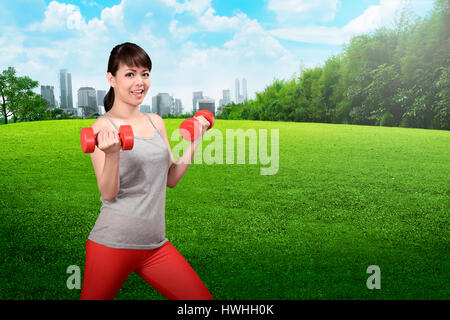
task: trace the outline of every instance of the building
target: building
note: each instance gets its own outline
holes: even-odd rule
[[[174,101],[173,103],[173,98],[167,93],[158,93],[156,96],[152,97],[152,112],[157,114],[161,116],[161,117],[166,116],[170,113],[173,107]]]
[[[67,101],[68,109],[74,108],[73,103],[72,90],[72,86],[71,73],[67,73]]]
[[[239,82],[239,79],[236,79],[235,82],[235,101],[237,104],[242,103],[248,100],[247,86],[247,82],[245,78],[243,78],[242,81],[242,94],[241,94]]]
[[[223,101],[224,105],[227,105],[231,103],[231,95],[230,90],[226,89],[228,90],[223,90]]]
[[[182,102],[181,99],[175,99],[174,106],[174,110],[173,114],[178,115],[182,114],[183,112]]]
[[[59,73],[60,93],[60,108],[63,109],[68,109],[73,112],[74,112],[73,108],[72,87],[71,73],[67,73],[67,69],[61,69]]]
[[[97,103],[100,116],[101,115],[105,114],[104,102],[104,98],[106,95],[106,91],[104,90],[97,90]]]
[[[97,105],[100,106],[104,106],[104,98],[106,95],[106,91],[104,90],[97,90]]]
[[[56,103],[54,93],[54,87],[49,85],[41,85],[41,97],[48,102],[50,106],[49,108],[50,110],[56,108]]]
[[[196,112],[198,107],[197,104],[197,103],[199,99],[203,99],[203,92],[201,91],[197,91],[199,92],[193,92],[193,110],[194,114]]]
[[[236,79],[235,82],[235,103],[240,103],[240,90],[239,79]]]
[[[95,89],[91,87],[82,87],[78,89],[78,107],[82,109],[83,111],[83,118],[88,118],[94,115],[95,114],[99,114],[100,112],[98,108],[97,97],[97,93]]]
[[[231,103],[231,99],[230,90],[223,90],[223,96],[219,101],[219,107],[225,106]]]
[[[223,95],[221,99],[219,101],[219,106],[216,112],[217,115],[221,114],[223,107],[228,105],[231,104],[231,95],[230,90],[226,89],[228,90],[223,90]]]
[[[150,113],[152,112],[151,107],[150,105],[140,105],[140,112],[145,113]]]
[[[60,82],[60,107],[63,109],[67,109],[67,75],[66,70],[60,70],[59,76]]]
[[[247,82],[245,78],[243,78],[242,81],[242,99],[244,102],[248,100],[247,89]]]
[[[152,99],[152,113],[156,113],[156,114],[158,113],[157,110],[158,112],[157,107],[157,96],[153,96]]]
[[[205,109],[211,111],[215,116],[215,100],[211,98],[207,97],[202,98],[204,99],[199,99],[198,102],[198,108],[199,110],[203,110]]]

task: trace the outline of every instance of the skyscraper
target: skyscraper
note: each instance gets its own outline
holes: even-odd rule
[[[174,106],[174,114],[179,115],[180,113],[181,115],[183,110],[182,103],[181,99],[175,99]]]
[[[217,115],[222,112],[222,107],[223,107],[230,104],[231,102],[230,90],[226,89],[228,90],[223,90],[223,95],[222,99],[219,100],[219,107],[217,111]]]
[[[67,107],[68,109],[72,109],[73,107],[72,87],[72,84],[71,73],[67,73]]]
[[[62,69],[59,74],[60,84],[60,108],[65,109],[67,109],[67,71],[66,69]]]
[[[223,105],[227,105],[231,103],[231,99],[230,90],[226,89],[228,90],[223,90],[223,100],[222,98]]]
[[[96,91],[94,88],[90,87],[83,87],[79,89],[78,90],[78,107],[83,107],[84,113],[84,117],[89,117],[94,114],[99,113],[99,111],[97,103],[97,96]]]
[[[65,109],[73,109],[72,88],[72,84],[71,75],[72,74],[67,72],[67,69],[61,69],[59,74],[60,86],[60,108]]]
[[[106,94],[106,91],[104,90],[97,90],[97,102],[98,106],[104,106],[104,98]]]
[[[198,111],[196,110],[197,106],[197,102],[199,99],[203,99],[203,92],[201,91],[197,92],[193,92],[193,112],[194,112]]]
[[[157,96],[153,96],[152,99],[152,113],[158,114],[158,107]]]
[[[236,79],[235,82],[235,101],[237,104],[242,103],[248,100],[247,87],[247,81],[244,77],[242,80],[242,94],[241,94],[239,82],[239,79]]]
[[[240,90],[239,79],[236,79],[235,82],[235,103],[240,103]]]
[[[50,106],[50,109],[54,109],[56,106],[55,98],[54,93],[54,88],[53,86],[45,85],[41,85],[41,98],[49,102]]]
[[[163,116],[167,116],[170,112],[172,108],[173,104],[173,98],[167,93],[158,93],[157,96],[152,97],[152,113],[156,113],[162,117]]]
[[[203,98],[198,100],[198,104],[199,110],[206,110],[204,109],[211,111],[214,115],[215,113],[215,100],[211,98],[207,97],[205,97]]]
[[[146,105],[142,104],[141,106],[140,104],[139,110],[140,108],[140,112],[145,113],[151,113],[151,107],[150,105]]]

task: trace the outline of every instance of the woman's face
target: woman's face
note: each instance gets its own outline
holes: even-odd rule
[[[121,63],[114,77],[111,73],[106,74],[109,81],[115,92],[115,99],[118,99],[127,104],[135,106],[141,104],[150,86],[150,72],[148,68],[144,67],[128,66]]]

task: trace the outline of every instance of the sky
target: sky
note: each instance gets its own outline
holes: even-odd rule
[[[433,0],[388,0],[225,0],[80,0],[76,1],[22,0],[0,0],[0,72],[11,66],[15,67],[19,76],[28,76],[42,85],[54,85],[56,98],[59,102],[59,86],[58,73],[60,69],[67,69],[72,73],[73,99],[77,103],[77,90],[81,87],[89,86],[99,90],[109,90],[106,73],[109,54],[115,45],[125,42],[135,42],[148,53],[152,61],[151,86],[143,103],[151,106],[151,97],[162,91],[182,100],[184,111],[192,111],[192,92],[198,91],[215,100],[217,105],[224,89],[230,89],[233,101],[235,94],[235,78],[246,78],[249,98],[254,98],[256,92],[261,92],[276,79],[289,79],[299,74],[301,69],[323,65],[328,58],[341,52],[352,36],[373,31],[378,27],[392,25],[399,11],[406,5],[415,16],[425,17],[433,7]]]

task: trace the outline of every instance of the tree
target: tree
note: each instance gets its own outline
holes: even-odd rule
[[[55,120],[60,119],[68,119],[72,118],[72,115],[64,112],[64,110],[60,108],[55,108],[55,109],[48,111],[50,115],[50,118]]]
[[[302,68],[299,74],[288,80],[276,79],[261,92],[256,92],[256,99],[237,105],[233,104],[224,109],[223,119],[248,119],[342,123],[430,128],[450,130],[450,57],[449,53],[450,35],[450,0],[435,0],[434,7],[429,16],[422,18],[414,18],[408,7],[402,10],[393,28],[380,28],[370,33],[353,37],[340,55],[330,57],[323,66],[308,69]]]
[[[2,100],[1,110],[2,114],[5,119],[5,124],[8,124],[8,116],[13,116],[14,122],[16,122],[18,118],[18,114],[24,114],[20,109],[25,107],[28,103],[28,99],[35,97],[32,89],[38,87],[38,82],[33,80],[27,76],[23,77],[17,77],[15,68],[9,66],[8,69],[3,71],[0,75],[0,96]]]
[[[51,116],[48,110],[50,104],[45,100],[38,94],[32,93],[27,98],[22,100],[21,104],[21,108],[18,109],[17,113],[17,117],[18,121],[36,121],[50,119]]]
[[[450,130],[450,67],[448,66],[446,67],[442,67],[442,72],[440,78],[436,84],[438,91],[439,102],[435,104],[434,110],[436,115],[435,118],[434,129],[441,129]]]
[[[320,90],[320,96],[316,99],[320,105],[322,110],[323,122],[332,123],[336,122],[336,107],[339,100],[342,99],[343,90],[339,87],[341,62],[341,58],[338,56],[334,56],[327,60],[322,70],[321,76],[318,81],[318,85]]]
[[[374,119],[376,125],[380,125],[383,118],[383,123],[390,125],[397,125],[400,123],[404,110],[401,109],[401,105],[398,103],[397,95],[400,86],[399,77],[400,77],[394,65],[388,66],[385,64],[379,66],[374,70],[370,72],[373,80],[367,87],[363,89],[363,93],[366,97],[365,102],[370,113],[369,119]]]

